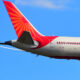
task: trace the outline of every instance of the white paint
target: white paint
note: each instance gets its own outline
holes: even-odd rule
[[[37,46],[33,45],[28,45],[22,44],[18,42],[13,42],[13,45],[12,46],[19,48],[26,51],[31,52],[35,54],[42,55],[50,57],[59,56],[69,56],[76,57],[80,57],[80,45],[76,45],[64,44],[58,44],[56,43],[60,41],[61,42],[77,42],[75,43],[80,42],[80,38],[76,38],[66,37],[59,37],[57,38],[47,45],[41,48],[35,49],[31,49],[37,47],[38,45]],[[64,48],[63,49],[63,47],[64,47]]]

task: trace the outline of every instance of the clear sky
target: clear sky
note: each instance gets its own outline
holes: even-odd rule
[[[52,59],[47,57],[41,56],[37,56],[28,52],[19,51],[15,51],[6,49],[0,48],[0,80],[80,80],[80,61],[76,60],[68,60]],[[20,10],[28,19],[35,27],[38,31],[45,35],[67,36],[78,37],[80,36],[80,1],[78,0],[8,0],[14,3]],[[17,37],[14,30],[8,15],[3,3],[2,0],[0,0],[0,41],[3,42],[8,40],[12,40],[17,39]],[[6,46],[9,47],[11,46]]]

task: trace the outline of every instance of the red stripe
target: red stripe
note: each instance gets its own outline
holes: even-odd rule
[[[42,37],[37,39],[39,40],[37,40],[39,43],[39,45],[35,48],[34,49],[42,48],[43,47],[49,44],[49,43],[59,37],[57,36],[50,36],[52,37],[48,36],[40,36]]]

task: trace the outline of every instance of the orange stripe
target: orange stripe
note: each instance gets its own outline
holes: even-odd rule
[[[20,23],[19,23],[18,23],[13,26],[15,27],[20,25]]]
[[[18,33],[18,37],[19,35],[20,37],[21,31],[23,31],[23,27],[21,27]],[[23,25],[22,24],[22,26],[23,26]]]
[[[11,19],[14,18],[12,19],[17,19],[22,20],[22,17],[11,17]],[[10,16],[11,16],[11,15],[10,14]]]
[[[20,24],[15,30],[16,31],[21,28],[19,27],[21,26]]]
[[[8,14],[16,17],[21,17],[19,15],[11,12],[8,13]]]
[[[15,23],[20,23],[21,25],[21,21],[16,20],[14,21],[12,20],[13,25]]]
[[[18,19],[11,19],[11,21],[19,21],[17,22],[22,23],[22,20]]]
[[[8,6],[10,5],[6,5],[7,9],[8,8],[14,12],[16,13],[14,14],[18,14],[16,15],[21,16],[21,13],[17,12],[19,11],[15,9],[15,10],[10,7]]]
[[[18,22],[23,23],[21,19],[15,19],[17,18],[11,20],[14,22],[14,21]]]
[[[25,24],[24,23],[25,30],[28,31],[27,25]]]
[[[25,26],[25,23],[22,23],[23,31],[25,31],[25,28],[24,30]]]

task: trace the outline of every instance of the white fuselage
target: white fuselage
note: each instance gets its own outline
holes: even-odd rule
[[[9,1],[3,0],[3,2],[6,8],[12,23],[17,35],[18,39],[19,40],[14,41],[10,41],[5,43],[0,43],[0,44],[11,45],[20,49],[31,52],[38,55],[42,55],[55,58],[60,58],[58,57],[65,59],[63,58],[68,59],[80,59],[80,38],[70,37],[66,37],[50,36],[44,36],[37,31],[34,27],[27,19],[16,7],[13,3]]]
[[[38,46],[36,45],[29,45],[18,43],[20,42],[13,41],[13,45],[12,46],[19,48],[23,50],[31,52],[38,55],[42,55],[50,57],[61,57],[59,56],[64,57],[64,56],[67,57],[80,57],[80,38],[70,37],[59,37],[55,39],[45,46],[41,48],[36,49],[32,49]]]

